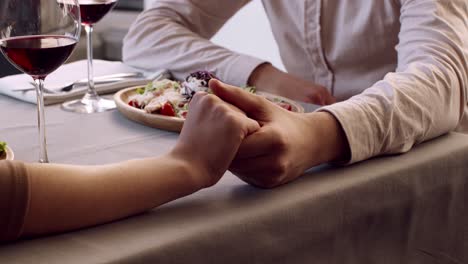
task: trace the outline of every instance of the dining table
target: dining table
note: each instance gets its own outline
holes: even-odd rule
[[[13,242],[0,246],[0,263],[269,263],[468,263],[468,135],[452,132],[413,147],[408,153],[378,157],[351,165],[328,164],[310,168],[299,179],[276,188],[262,189],[247,184],[228,171],[216,185],[141,214],[106,224],[65,233]],[[145,126],[128,119],[116,110],[95,114],[79,114],[63,111],[58,103],[46,106],[46,127],[48,151],[51,162],[86,165],[105,164],[160,155],[170,150],[178,140],[178,134]],[[14,152],[16,161],[35,162],[39,152],[36,105],[0,95],[0,141],[6,141]]]

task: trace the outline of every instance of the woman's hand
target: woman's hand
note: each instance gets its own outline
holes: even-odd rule
[[[243,112],[213,95],[198,92],[192,100],[189,113],[176,146],[169,154],[151,158],[130,160],[113,164],[94,166],[81,166],[50,164],[24,164],[16,161],[17,168],[9,167],[0,171],[1,176],[12,177],[23,177],[12,188],[24,191],[2,200],[21,199],[11,204],[23,204],[23,208],[15,208],[12,212],[27,212],[24,216],[24,225],[18,225],[22,231],[21,236],[34,236],[76,229],[108,222],[133,215],[195,192],[216,183],[226,171],[244,138],[259,129],[259,123],[246,117]],[[24,215],[18,215],[18,219],[11,218],[16,221],[22,221]],[[0,237],[4,231],[0,225]]]
[[[259,123],[246,117],[244,113],[237,108],[224,102],[216,96],[202,92],[198,92],[193,98],[189,106],[190,110],[184,125],[178,142],[171,154],[179,158],[188,162],[191,169],[194,173],[194,179],[200,188],[208,187],[213,185],[218,182],[229,166],[236,154],[241,143],[246,137],[259,129]]]
[[[262,64],[254,70],[249,79],[249,85],[255,86],[258,90],[272,93],[293,99],[294,100],[321,105],[327,105],[335,103],[336,100],[325,87],[303,80],[292,75],[279,70],[270,64]]]

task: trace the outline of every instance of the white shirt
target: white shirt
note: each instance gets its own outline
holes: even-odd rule
[[[328,111],[337,118],[344,130],[351,148],[351,163],[378,155],[408,151],[413,145],[438,136],[453,130],[468,131],[468,0],[262,0],[285,66],[288,72],[309,81],[324,85],[340,102],[320,109]],[[166,68],[172,71],[176,78],[182,78],[191,72],[200,69],[216,69],[215,73],[222,81],[239,86],[245,85],[252,71],[264,61],[250,56],[239,54],[213,44],[209,40],[229,18],[248,2],[244,0],[156,0],[147,11],[143,12],[132,26],[124,42],[124,61],[133,66],[150,70]]]

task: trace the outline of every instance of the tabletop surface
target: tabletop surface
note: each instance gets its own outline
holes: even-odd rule
[[[400,263],[405,258],[420,261],[448,259],[466,260],[468,230],[463,223],[468,219],[467,213],[460,213],[468,196],[464,190],[468,183],[468,135],[451,133],[421,145],[406,154],[375,159],[346,167],[323,166],[312,169],[297,181],[276,189],[262,190],[247,185],[228,172],[217,185],[135,217],[88,229],[0,246],[0,263],[219,263],[221,259],[225,263],[302,263],[312,261],[319,263]],[[168,151],[177,140],[178,134],[146,127],[126,119],[117,110],[99,114],[83,115],[62,111],[58,105],[46,107],[46,117],[49,157],[54,162],[77,164],[102,164],[157,155]],[[33,162],[39,157],[35,106],[0,95],[0,139],[7,142],[14,151],[16,159]]]

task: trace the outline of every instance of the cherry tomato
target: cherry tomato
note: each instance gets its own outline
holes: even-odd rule
[[[168,116],[176,116],[175,111],[172,105],[168,102],[166,102],[162,107],[160,110],[160,114]]]
[[[279,106],[289,111],[292,111],[292,107],[291,105],[287,103],[282,102],[277,104],[279,105]]]
[[[133,107],[135,107],[141,109],[141,107],[136,100],[133,100],[131,101],[127,104]]]

